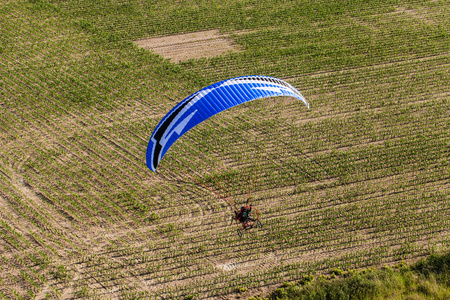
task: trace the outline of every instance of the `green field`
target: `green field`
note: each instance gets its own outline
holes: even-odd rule
[[[446,0],[408,1],[316,1],[186,0],[174,1],[0,0],[0,299],[88,298],[93,299],[230,299],[268,294],[285,282],[298,281],[306,274],[325,274],[334,269],[350,270],[415,261],[435,251],[450,251],[450,71],[450,2]],[[276,98],[250,102],[215,116],[190,131],[172,146],[154,174],[145,166],[145,152],[150,135],[161,118],[177,103],[200,88],[230,77],[255,74],[279,77],[296,87],[310,103],[310,109],[292,98]],[[134,40],[212,30],[220,32],[237,50],[217,56],[184,60],[177,63],[156,53],[136,46]],[[227,203],[194,181],[199,181],[242,204],[251,192],[253,205],[260,211],[263,228],[246,232],[242,238],[237,237],[235,225],[230,226],[231,211]]]

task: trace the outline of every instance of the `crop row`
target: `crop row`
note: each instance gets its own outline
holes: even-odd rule
[[[420,3],[410,12],[375,2],[347,7],[319,4],[323,8],[332,9],[339,17],[328,18],[321,13],[305,14],[314,20],[295,18],[288,23],[272,14],[297,9],[291,2],[277,3],[261,21],[230,22],[261,11],[245,4],[207,3],[218,11],[230,11],[226,18],[211,14],[199,29],[198,18],[208,13],[185,5],[182,12],[168,5],[157,17],[151,4],[121,3],[51,2],[57,8],[48,15],[37,3],[13,4],[3,6],[0,33],[8,45],[0,47],[0,146],[0,249],[8,250],[1,257],[0,298],[33,298],[47,286],[55,295],[72,282],[76,297],[101,295],[128,298],[134,296],[175,298],[193,294],[214,297],[233,292],[239,287],[254,288],[300,279],[305,272],[322,273],[334,267],[346,269],[388,264],[425,255],[435,247],[448,247],[448,156],[447,119],[448,113],[447,68],[449,61],[446,33],[436,24],[419,23],[412,34],[406,30],[417,20],[404,20],[409,12],[423,13],[439,22],[445,18],[436,9]],[[274,74],[287,79],[302,91],[311,103],[311,110],[290,100],[257,101],[227,111],[193,129],[173,146],[154,175],[145,167],[145,148],[155,124],[175,103],[207,83],[244,73]],[[122,41],[159,33],[216,28],[224,30],[254,28],[258,30],[234,36],[236,42],[247,47],[244,52],[174,65]],[[260,210],[263,228],[246,232],[241,240],[236,235],[236,225],[230,226],[231,209],[225,202],[197,183],[194,177],[216,192],[231,195],[239,206],[252,191],[252,204]],[[192,14],[179,29],[172,20]],[[141,26],[153,19],[163,20],[160,26]],[[123,21],[112,27],[110,21],[116,17]],[[63,18],[57,15],[60,11],[71,12]]]

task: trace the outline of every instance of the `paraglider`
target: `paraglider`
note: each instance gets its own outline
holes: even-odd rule
[[[150,170],[155,172],[159,163],[168,150],[178,138],[197,125],[216,114],[235,106],[254,100],[264,98],[282,96],[288,96],[296,98],[300,100],[309,108],[309,104],[299,91],[285,81],[273,77],[254,75],[228,79],[211,85],[200,90],[194,93],[179,103],[166,114],[159,123],[152,134],[147,147],[146,158],[147,165]],[[255,226],[262,228],[257,209],[248,204],[250,196],[247,199],[247,203],[238,210],[234,201],[215,192],[200,182],[198,182],[220,197],[230,205],[234,210],[234,215],[232,219],[238,226],[238,235],[242,238],[242,230],[252,229]]]
[[[294,97],[300,100],[309,108],[309,104],[299,91],[285,81],[273,77],[252,75],[233,78],[216,83],[202,89],[194,93],[179,103],[174,107],[164,116],[155,129],[148,144],[146,156],[147,167],[154,173],[159,163],[172,144],[180,137],[195,126],[214,115],[237,105],[250,101],[263,98],[279,96],[289,96]]]
[[[240,223],[242,225],[242,229],[245,230],[253,228],[253,226],[257,226],[262,229],[262,224],[259,219],[259,214],[256,208],[252,207],[252,205],[247,203],[247,205],[246,206],[242,206],[240,210],[239,211],[235,211],[235,214],[234,219],[238,225],[238,229],[237,231],[239,236],[242,237],[242,231],[240,227],[239,229],[239,225]]]
[[[195,181],[199,184],[207,189],[211,192],[216,195],[229,204],[232,209],[234,209],[234,214],[231,219],[231,224],[235,221],[238,227],[237,230],[239,237],[242,237],[243,231],[251,229],[255,226],[262,228],[262,224],[259,219],[259,213],[257,209],[252,206],[249,202],[251,197],[251,193],[248,195],[245,206],[241,206],[240,210],[238,210],[235,202],[232,197],[228,196],[224,196],[210,188],[204,184],[194,177]],[[221,186],[213,179],[217,186]]]

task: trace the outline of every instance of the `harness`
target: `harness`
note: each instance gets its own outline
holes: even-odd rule
[[[248,214],[251,210],[251,206],[244,206],[246,207],[242,207],[240,211],[236,216],[236,220],[239,220],[244,217],[244,214],[247,213],[246,217],[248,217]]]

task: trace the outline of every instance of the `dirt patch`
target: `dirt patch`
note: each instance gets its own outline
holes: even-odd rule
[[[273,262],[276,258],[274,253],[270,253],[265,255],[264,256],[264,257],[260,259],[246,262],[230,261],[227,262],[222,264],[217,264],[215,267],[223,271],[230,271],[238,269],[246,269],[248,272],[248,269],[261,267],[264,263],[270,266],[271,266]]]
[[[150,50],[161,55],[166,59],[170,59],[175,63],[192,59],[196,59],[204,57],[210,57],[222,55],[228,53],[241,51],[234,43],[228,35],[222,34],[217,30],[208,30],[210,31],[205,31],[183,34],[159,37],[134,41],[135,44],[139,47]]]

